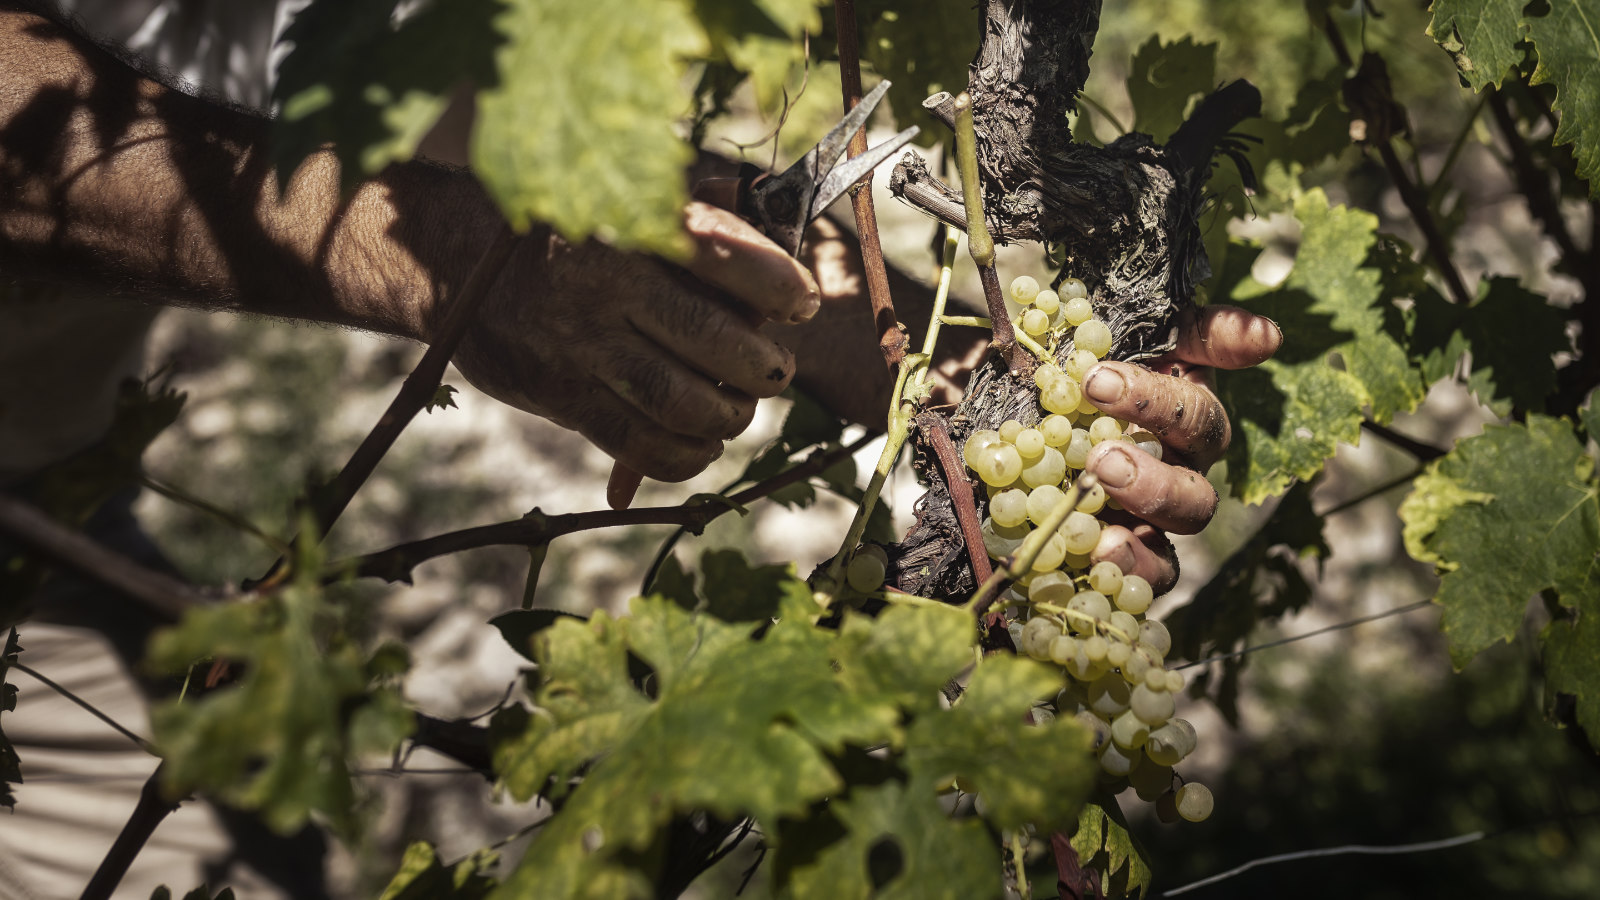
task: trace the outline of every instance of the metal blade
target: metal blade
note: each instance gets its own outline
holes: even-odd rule
[[[852,186],[870,173],[874,168],[910,142],[919,132],[918,126],[911,126],[888,140],[847,161],[832,170],[816,190],[812,198],[807,220],[816,218]]]

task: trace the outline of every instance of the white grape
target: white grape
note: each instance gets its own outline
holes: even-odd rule
[[[1137,640],[1139,623],[1135,617],[1119,609],[1113,611],[1108,618],[1110,625],[1119,630],[1122,634],[1127,635],[1130,644]]]
[[[1018,650],[1035,659],[1046,660],[1050,658],[1050,644],[1056,637],[1061,635],[1061,629],[1057,623],[1045,616],[1034,616],[1023,626],[1021,637],[1017,645]]]
[[[1142,762],[1130,773],[1130,783],[1141,800],[1154,803],[1162,794],[1171,790],[1173,771],[1170,767],[1163,766],[1148,759]]]
[[[1069,440],[1063,450],[1064,459],[1070,468],[1080,470],[1085,467],[1088,455],[1092,448],[1093,443],[1086,428],[1073,428]]]
[[[1029,427],[1020,430],[1012,440],[1013,444],[1023,459],[1030,459],[1036,457],[1044,450],[1046,445],[1044,437],[1036,428]]]
[[[1060,298],[1057,292],[1049,289],[1043,289],[1035,296],[1033,303],[1036,309],[1052,317],[1059,311],[1061,303]]]
[[[1087,372],[1098,360],[1096,356],[1083,349],[1074,349],[1068,356],[1061,368],[1068,377],[1081,382]]]
[[[1028,518],[1035,524],[1042,524],[1053,509],[1065,499],[1065,494],[1057,486],[1045,484],[1034,488],[1028,493],[1027,508]]]
[[[1088,513],[1074,511],[1068,515],[1059,532],[1064,537],[1067,552],[1083,554],[1091,552],[1098,543],[1102,530],[1100,522]],[[1030,508],[1032,499],[1030,494]]]
[[[1006,486],[1017,480],[1023,469],[1022,458],[1014,446],[1004,443],[999,443],[986,448],[979,453],[974,468],[985,483],[996,486]]]
[[[1025,426],[1019,421],[1015,419],[1008,419],[1001,424],[998,430],[998,434],[1002,440],[1008,443],[1014,442],[1018,434],[1022,431]]]
[[[1080,492],[1080,498],[1075,508],[1080,512],[1091,515],[1096,515],[1103,509],[1107,501],[1108,497],[1104,487],[1097,481],[1088,489]]]
[[[968,467],[976,470],[976,460],[981,452],[994,444],[1001,443],[1001,437],[997,431],[989,430],[980,430],[972,433],[963,446],[963,457]]]
[[[1169,631],[1161,622],[1151,619],[1145,619],[1140,625],[1139,642],[1150,647],[1158,652],[1163,657],[1170,651],[1172,643]]]
[[[1183,674],[1175,670],[1170,670],[1165,673],[1166,681],[1166,690],[1170,693],[1177,693],[1182,691],[1185,685],[1185,680]]]
[[[1007,489],[995,495],[990,501],[989,512],[996,525],[1008,528],[1013,528],[1021,525],[1027,521],[1027,495],[1023,490]]]
[[[1153,727],[1162,725],[1171,718],[1176,708],[1172,695],[1164,691],[1153,691],[1145,683],[1140,683],[1133,687],[1130,696],[1130,711],[1140,719]]]
[[[1077,640],[1067,635],[1060,635],[1052,640],[1049,653],[1050,659],[1063,666],[1077,654]]]
[[[1023,483],[1031,489],[1046,485],[1058,485],[1065,475],[1066,463],[1063,454],[1055,448],[1046,446],[1035,462],[1025,466],[1021,476]]]
[[[1090,585],[1093,589],[1109,597],[1115,597],[1121,586],[1123,578],[1123,573],[1118,565],[1109,561],[1103,561],[1095,564],[1089,573],[1088,577]]]
[[[1153,597],[1152,588],[1143,577],[1132,574],[1123,576],[1122,585],[1116,596],[1116,604],[1119,609],[1136,616],[1145,612],[1151,604]]]
[[[1156,668],[1152,666],[1146,673],[1144,685],[1152,691],[1159,692],[1166,692],[1168,681],[1166,677],[1167,673],[1165,670]]]
[[[1088,431],[1091,443],[1095,445],[1107,440],[1113,439],[1122,433],[1117,421],[1114,417],[1102,415],[1095,418],[1090,424]]]
[[[850,561],[846,570],[846,579],[851,588],[862,593],[877,591],[885,583],[886,567],[884,561],[874,554],[859,552]]]
[[[1110,613],[1110,605],[1103,594],[1091,590],[1078,592],[1068,603],[1067,608],[1095,620],[1105,619]],[[1087,633],[1092,632],[1093,626],[1090,622],[1075,620],[1070,623],[1075,630]]]
[[[1115,674],[1107,674],[1097,679],[1087,686],[1087,704],[1095,713],[1108,718],[1114,718],[1127,710],[1131,691],[1125,681]]]
[[[1088,292],[1086,285],[1082,280],[1074,277],[1070,277],[1063,280],[1059,287],[1059,291],[1062,298],[1067,300],[1083,298],[1087,298]]]
[[[1138,750],[1128,750],[1121,747],[1113,740],[1107,740],[1101,751],[1100,758],[1101,768],[1110,775],[1120,777],[1127,776],[1133,768],[1138,756]]]
[[[1048,446],[1059,448],[1068,444],[1071,438],[1073,427],[1071,420],[1064,415],[1053,414],[1045,417],[1038,427]]]
[[[1030,601],[1037,603],[1046,603],[1058,606],[1065,605],[1075,594],[1075,589],[1071,578],[1060,571],[1047,571],[1033,576],[1028,586],[1028,596]]]
[[[1135,439],[1135,446],[1157,460],[1162,459],[1163,453],[1163,446],[1160,441],[1152,436],[1146,440],[1142,435]]]
[[[1021,325],[1023,332],[1036,337],[1047,333],[1050,329],[1049,315],[1038,309],[1027,309],[1021,317]]]
[[[1097,319],[1091,319],[1076,327],[1074,334],[1074,346],[1090,353],[1098,359],[1103,358],[1109,351],[1112,345],[1113,337],[1109,327],[1103,322]]]
[[[1058,367],[1050,363],[1045,363],[1038,366],[1034,372],[1034,381],[1036,386],[1042,390],[1046,388],[1052,383],[1066,377],[1065,373]]]
[[[1041,390],[1040,405],[1049,412],[1064,415],[1075,412],[1082,402],[1083,396],[1080,384],[1070,377],[1063,377],[1050,383]]]
[[[1109,649],[1109,642],[1102,636],[1095,634],[1086,638],[1084,642],[1084,653],[1091,662],[1100,663],[1105,662]]]
[[[1111,641],[1108,647],[1107,663],[1113,666],[1120,667],[1125,665],[1132,655],[1132,649],[1130,645],[1117,641]]]
[[[1068,324],[1075,327],[1093,318],[1093,310],[1090,301],[1085,297],[1076,297],[1065,301],[1063,316]]]
[[[1023,304],[1027,304],[1033,301],[1040,291],[1040,287],[1036,279],[1030,276],[1022,275],[1016,277],[1011,283],[1009,292],[1012,298]]]
[[[1015,552],[1032,529],[1026,524],[1011,528],[998,525],[992,518],[985,518],[979,529],[987,552],[993,558],[1003,558]]]
[[[1138,718],[1131,709],[1120,714],[1113,720],[1111,728],[1111,738],[1118,745],[1127,749],[1138,749],[1144,745],[1150,732],[1149,724]]]
[[[1050,535],[1036,556],[1031,566],[1033,571],[1041,573],[1056,569],[1060,566],[1065,555],[1065,541],[1061,534],[1057,533]]]
[[[1186,820],[1192,822],[1201,822],[1208,818],[1213,811],[1214,799],[1209,789],[1196,782],[1190,782],[1185,784],[1176,791],[1175,798],[1178,814]]]

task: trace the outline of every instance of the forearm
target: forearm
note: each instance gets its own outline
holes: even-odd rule
[[[341,201],[338,164],[330,152],[316,155],[299,168],[281,197],[267,152],[268,121],[167,89],[53,22],[0,6],[0,269],[11,275],[81,281],[147,299],[294,317],[425,339],[432,311],[449,285],[459,284],[497,219],[473,181],[464,175],[423,164],[399,165]]]

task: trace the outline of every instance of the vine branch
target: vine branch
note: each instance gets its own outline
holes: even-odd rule
[[[160,786],[164,762],[147,779],[132,814],[80,896],[80,900],[110,900],[118,885],[157,827],[169,814],[177,809],[181,801],[172,801],[165,798]]]

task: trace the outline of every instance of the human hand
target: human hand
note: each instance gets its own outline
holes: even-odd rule
[[[1271,357],[1282,343],[1282,332],[1273,321],[1232,306],[1210,306],[1186,312],[1174,351],[1145,365],[1102,361],[1085,373],[1084,393],[1100,410],[1157,434],[1164,448],[1161,461],[1121,441],[1104,441],[1090,452],[1087,467],[1127,513],[1119,523],[1113,511],[1092,557],[1096,561],[1107,560],[1146,579],[1158,594],[1169,591],[1179,576],[1176,556],[1164,533],[1193,534],[1204,528],[1216,511],[1217,493],[1203,475],[1225,452],[1232,434],[1227,414],[1210,388],[1210,368],[1237,369],[1254,366]]]
[[[659,481],[682,481],[700,472],[722,453],[722,442],[739,434],[752,421],[757,399],[781,393],[795,372],[794,355],[758,330],[762,322],[797,323],[811,319],[821,303],[818,287],[808,271],[736,214],[696,201],[685,209],[685,226],[694,254],[681,268],[651,257],[616,250],[597,241],[574,245],[555,237],[531,239],[502,276],[453,358],[467,379],[493,397],[577,431],[628,468]]]

